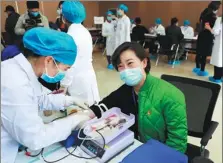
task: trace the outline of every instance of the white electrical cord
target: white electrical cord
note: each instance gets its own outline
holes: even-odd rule
[[[91,138],[83,137],[85,138],[81,137],[80,138],[80,133],[82,129],[84,132],[84,128],[88,125],[84,125],[79,129],[78,134],[78,139],[83,140],[96,140],[101,138],[92,137],[94,138],[90,137]],[[108,110],[107,106],[104,104],[103,103],[99,104],[95,103],[97,104],[93,104],[97,106],[98,106],[99,110],[100,108],[101,114]],[[99,136],[101,135],[99,134],[98,134]],[[105,109],[102,109],[103,108]]]

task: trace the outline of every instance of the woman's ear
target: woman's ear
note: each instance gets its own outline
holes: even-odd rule
[[[148,59],[149,58],[145,58],[142,62],[144,70],[147,66],[148,60]]]

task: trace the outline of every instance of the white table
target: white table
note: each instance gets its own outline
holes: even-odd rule
[[[93,27],[91,28],[87,28],[90,32],[95,31],[101,31],[103,29]]]
[[[68,154],[64,147],[63,147],[58,143],[44,149],[44,155],[45,160],[50,161],[54,161],[59,159],[67,155]],[[42,158],[41,155],[35,158],[30,157],[26,156],[24,152],[19,152],[21,153],[18,153],[15,163],[45,163]],[[141,145],[142,145],[142,143],[136,140],[135,140],[133,145],[129,146],[128,148],[112,159],[109,163],[117,163],[123,160],[124,156],[125,157],[135,149]],[[73,163],[71,162],[78,163],[100,163],[94,159],[91,160],[87,159],[80,159],[73,156],[68,156],[68,157],[58,162],[59,163]],[[84,157],[90,157],[86,154],[78,147],[73,154]],[[72,151],[72,149],[69,149],[69,151]]]
[[[193,36],[195,37],[184,37],[184,40],[191,40],[196,41],[197,40],[197,36]],[[146,33],[145,36],[146,37],[152,38],[156,38],[158,36],[155,34],[150,34]]]

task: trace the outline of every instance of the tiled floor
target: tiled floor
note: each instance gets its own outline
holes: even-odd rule
[[[101,55],[103,54],[97,52],[93,56],[93,62],[97,77],[98,85],[101,98],[105,97],[107,95],[111,92],[119,87],[122,83],[123,82],[119,79],[119,75],[114,69],[113,71],[106,69],[107,64],[106,61],[106,57]],[[222,92],[221,92],[217,103],[213,117],[213,120],[219,122],[219,125],[217,129],[209,143],[207,147],[207,149],[209,149],[211,154],[210,157],[215,163],[222,163]],[[176,66],[174,69],[170,66],[165,63],[165,58],[162,58],[159,63],[158,67],[155,67],[155,63],[153,59],[151,62],[152,63],[151,74],[158,77],[159,77],[163,74],[168,74],[181,76],[199,79],[204,80],[208,80],[208,78],[206,77],[199,77],[194,75],[191,71],[195,64],[191,61],[187,61],[183,62],[180,66]],[[201,139],[197,139],[189,137],[189,142],[194,144],[199,145]],[[213,68],[211,65],[207,65],[207,69],[211,75],[212,73],[213,75]]]

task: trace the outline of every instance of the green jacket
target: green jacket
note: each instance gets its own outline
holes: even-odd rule
[[[148,74],[146,80],[138,95],[139,109],[139,120],[138,124],[139,128],[140,138],[142,142],[145,142],[151,138],[156,139],[179,151],[185,153],[187,146],[187,120],[185,99],[183,93],[178,89],[176,87],[165,81],[154,77]]]

